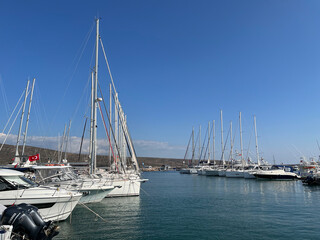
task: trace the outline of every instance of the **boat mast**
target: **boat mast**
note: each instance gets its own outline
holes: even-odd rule
[[[96,50],[94,74],[95,76],[94,82],[93,99],[93,114],[92,125],[93,125],[92,132],[92,140],[91,159],[91,169],[90,173],[92,174],[95,173],[96,169],[96,151],[97,131],[97,101],[98,101],[97,96],[97,92],[98,72],[98,57],[99,37],[99,20],[97,17],[96,22]]]
[[[90,122],[90,136],[89,153],[89,159],[91,160],[92,151],[93,129],[93,117],[94,101],[94,92],[93,94],[94,88],[94,74],[92,70],[91,75],[91,105]]]
[[[25,95],[22,111],[21,116],[19,128],[18,133],[17,141],[16,146],[15,159],[13,163],[14,164],[16,164],[20,162],[19,149],[18,150],[19,146],[20,139],[22,126],[24,116],[26,101],[28,93],[29,86],[30,80],[28,80],[27,83]]]
[[[118,130],[119,123],[118,118],[119,114],[118,116],[118,111],[117,106],[116,106],[115,106],[114,115],[114,120],[115,136],[115,142],[118,143],[119,143],[118,134],[119,128]],[[117,104],[116,103],[118,100],[118,95],[119,94],[115,93],[115,99],[116,97],[115,105]],[[118,165],[118,162],[119,154],[117,154],[115,155],[116,159],[117,160],[115,160]]]
[[[110,82],[109,89],[110,98],[109,101],[109,114],[110,118],[112,118],[112,89],[111,84]],[[111,153],[112,149],[111,151],[112,146],[112,142],[110,139],[109,150],[109,157],[110,165],[110,169],[111,171],[112,159]],[[110,119],[109,124],[110,131],[109,129],[110,133],[111,132],[112,126],[112,119]]]
[[[66,142],[64,154],[64,159],[67,159],[67,152],[68,148],[67,150],[69,139],[69,137],[71,125],[71,121],[70,119],[69,124],[68,131],[66,137]]]
[[[223,135],[223,119],[222,110],[220,110],[220,114],[221,126],[221,144],[222,158],[223,168],[225,164],[224,155],[224,150]]]
[[[210,164],[210,120],[208,123],[208,159],[207,163]]]
[[[194,126],[192,129],[192,150],[191,163],[193,166],[194,160],[195,149],[194,134]],[[200,162],[200,159],[199,160]]]
[[[200,162],[201,152],[201,124],[199,127],[199,160]]]
[[[213,124],[212,128],[213,134],[213,160],[215,164],[215,120],[213,120]]]
[[[112,84],[113,90],[116,96],[115,97],[115,106],[117,110],[120,120],[120,122],[122,129],[124,132],[128,148],[129,151],[131,155],[131,159],[133,163],[133,165],[137,174],[140,174],[139,169],[139,165],[136,157],[136,153],[133,144],[133,142],[130,135],[127,124],[125,123],[123,110],[119,101],[117,97],[117,92],[114,83],[113,79],[107,59],[101,39],[100,40],[101,44],[105,59],[107,65],[110,78]]]
[[[232,166],[233,169],[233,143],[232,128],[232,120],[230,123],[230,148],[231,146],[230,153],[230,158]]]
[[[64,129],[64,130],[62,138],[61,144],[59,148],[58,157],[58,161],[60,164],[62,156],[64,147],[65,140],[66,134],[66,123]]]
[[[257,161],[259,167],[260,165],[260,160],[259,156],[258,143],[257,135],[256,122],[256,117],[254,114],[254,123],[255,135],[256,149]]]
[[[127,161],[126,157],[127,153],[126,149],[126,145],[124,131],[122,135],[123,137],[123,157],[124,161],[123,162],[125,167],[127,165]],[[125,114],[125,125],[127,125],[127,117]]]
[[[31,92],[29,103],[28,110],[27,118],[26,123],[24,136],[23,143],[22,154],[21,154],[23,157],[24,153],[26,143],[26,140],[28,128],[30,113],[31,109],[31,105],[32,101],[34,88],[35,82],[35,77],[33,80]]]
[[[239,121],[240,137],[240,142],[241,154],[241,158],[242,166],[243,168],[245,164],[243,156],[243,149],[242,134],[242,123],[241,116],[241,112],[239,112]]]

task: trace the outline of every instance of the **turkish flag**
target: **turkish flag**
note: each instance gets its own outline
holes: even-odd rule
[[[35,154],[37,155],[29,156],[29,160],[30,162],[39,160],[40,159],[40,155],[39,154]]]

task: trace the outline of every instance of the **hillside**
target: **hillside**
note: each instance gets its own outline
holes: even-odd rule
[[[141,167],[143,162],[145,166],[159,167],[162,165],[168,165],[174,168],[176,167],[180,167],[184,166],[182,159],[157,158],[145,157],[138,157],[139,166]],[[30,146],[25,146],[25,155],[28,156],[35,155],[40,153],[40,163],[46,163],[51,160],[52,161],[56,161],[57,157],[57,151],[53,150]],[[15,146],[11,145],[4,145],[3,149],[0,152],[0,165],[5,165],[11,162],[15,155]],[[67,153],[67,158],[69,162],[84,162],[88,159],[88,155],[82,154],[79,159],[79,154],[71,153]],[[101,167],[105,167],[110,165],[109,162],[109,156],[103,155],[97,155],[97,165]],[[20,145],[19,152],[22,148]]]

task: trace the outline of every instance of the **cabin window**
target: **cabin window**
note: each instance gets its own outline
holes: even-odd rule
[[[1,178],[0,179],[0,191],[13,190],[14,190],[16,189],[4,180]]]

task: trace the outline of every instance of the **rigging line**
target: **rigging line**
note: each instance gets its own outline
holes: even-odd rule
[[[97,213],[84,204],[85,203],[78,202],[78,204],[79,204],[91,212],[99,218],[105,222],[107,222],[107,220],[102,217]]]
[[[125,134],[124,134],[128,149],[129,153],[130,153],[131,157],[133,156],[129,146],[129,139],[132,144],[131,145],[133,149],[132,149],[135,156],[137,156],[133,143],[130,132],[128,127],[127,122],[124,122],[123,124],[124,113],[121,106],[120,102],[117,97],[117,103],[116,105],[119,117],[120,116],[123,116],[121,117],[120,117],[121,127],[124,133],[127,133]],[[113,95],[115,101],[115,95]],[[138,160],[137,163],[138,165]]]
[[[131,156],[133,156],[130,149],[128,141],[129,141],[133,144],[129,144],[132,146],[133,153],[135,156],[135,157],[137,156],[134,145],[132,140],[131,135],[128,128],[127,123],[125,123],[123,123],[122,114],[124,115],[123,111],[120,104],[119,100],[117,98],[117,103],[116,105],[118,109],[119,107],[118,111],[120,116],[121,126],[123,130],[126,134],[124,134],[125,136],[129,152],[130,152]],[[115,93],[117,93],[114,83],[110,68],[105,51],[100,35],[99,38],[103,52],[107,66],[111,82]],[[126,128],[127,129],[124,129],[124,124],[125,124]],[[136,158],[137,164],[138,165],[138,162]],[[136,167],[134,168],[138,167],[140,166],[134,166]]]
[[[7,97],[3,82],[1,75],[0,76],[0,86],[4,102],[4,106],[6,111],[7,117],[9,116],[9,106]]]
[[[84,127],[82,136],[80,145],[79,156],[78,161],[80,162],[82,147],[84,138],[86,126],[88,118],[86,116]]]
[[[85,50],[90,37],[94,27],[94,23],[91,28],[87,34],[85,38],[85,39],[80,46],[80,47],[75,57],[72,64],[74,63],[77,56],[79,54],[78,58],[78,59],[76,62],[75,67],[68,82],[63,95],[61,98],[59,105],[55,114],[52,120],[51,126],[55,121],[55,119],[61,107],[68,90],[71,83],[78,68],[78,66],[83,55],[84,51]],[[79,53],[79,52],[81,51],[80,55]],[[82,47],[82,50],[80,50],[81,49]]]
[[[91,74],[88,78],[87,82],[84,88],[81,96],[76,107],[72,117],[71,119],[72,121],[75,117],[75,116],[77,113],[80,107],[82,99],[83,99],[86,92],[87,92],[86,89],[87,91],[91,78]]]
[[[102,91],[99,82],[98,84],[100,93],[102,97],[105,110],[106,113],[109,121],[109,126],[111,126],[111,119],[107,110],[107,109],[104,99]],[[117,142],[114,132],[112,128],[110,128],[112,133],[112,134],[116,147],[119,156],[121,159],[120,149],[117,143]],[[132,159],[132,153],[129,146],[128,141],[126,134],[124,134],[125,136],[125,138],[128,150],[131,157]],[[122,124],[121,125],[123,132],[124,130],[122,126]],[[120,111],[118,111],[118,116],[120,113]],[[123,163],[121,161],[121,163],[123,167]],[[122,123],[121,118],[120,119],[121,123]],[[125,169],[124,170],[125,172]]]
[[[228,140],[228,139],[230,132],[230,126],[229,128],[226,139],[224,145],[222,152],[221,159],[222,161],[222,155],[224,154]]]
[[[25,89],[24,89],[16,105],[9,118],[2,132],[3,134],[4,132],[5,131],[7,126],[9,123],[15,111],[21,100],[24,95],[25,91]]]
[[[108,60],[106,54],[102,40],[100,36],[99,37],[99,38],[103,52],[106,64],[107,64],[108,71],[112,85],[115,93],[117,92],[115,87],[111,71]]]
[[[184,160],[186,160],[186,158],[188,151],[191,139],[192,139],[192,133],[189,139],[186,151],[184,156]]]
[[[106,126],[103,114],[101,109],[101,105],[100,102],[98,102],[99,106],[100,113],[102,118],[106,133],[107,133],[107,135],[111,149],[115,164],[116,167],[119,174],[119,171],[116,160],[114,153],[113,148],[111,144],[111,140]]]
[[[213,131],[210,131],[208,141],[207,139],[207,144],[205,152],[204,159],[205,161],[206,157],[207,151],[209,147],[209,142],[210,144],[209,139],[211,139],[211,132]]]
[[[248,148],[246,156],[246,159],[248,159],[250,150],[251,140],[253,133],[251,130],[251,134],[249,140]]]
[[[201,152],[199,158],[199,163],[202,157],[202,155],[204,148],[205,142],[204,140],[201,148]],[[204,138],[205,140],[207,137],[208,131],[208,127],[207,126],[206,132]]]
[[[109,116],[106,105],[104,99],[103,94],[99,83],[98,81],[98,85],[99,91],[101,95],[103,102],[104,107],[108,120],[109,126],[111,126],[111,118],[110,117],[112,116]],[[112,134],[113,139],[115,143],[116,148],[119,158],[121,158],[120,149],[117,143],[117,141],[115,137],[115,134],[112,128],[112,126],[110,129],[110,130]],[[124,173],[125,171],[125,169],[121,160],[121,165],[123,168]],[[131,151],[129,149],[129,151],[131,155]],[[111,140],[110,143],[111,145]],[[127,146],[128,148],[128,143]],[[131,156],[132,158],[132,155]]]
[[[5,138],[3,143],[0,148],[0,152],[1,151],[8,137],[15,122],[21,110],[22,110],[23,104],[21,104],[21,106],[12,124]]]

